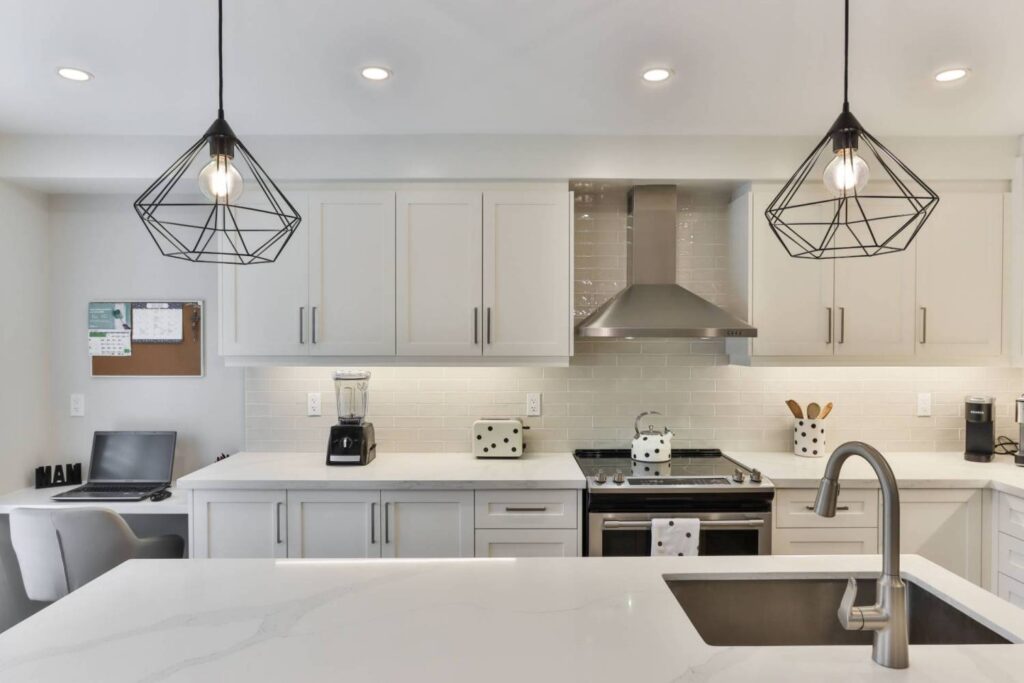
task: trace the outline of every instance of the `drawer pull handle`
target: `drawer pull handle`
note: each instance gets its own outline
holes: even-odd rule
[[[505,511],[508,512],[544,512],[547,510],[547,506],[533,507],[512,507],[506,506]]]
[[[849,511],[850,507],[848,505],[844,506],[837,506],[836,509],[838,511]],[[814,506],[812,505],[807,505],[805,506],[808,511],[812,511],[814,510]]]

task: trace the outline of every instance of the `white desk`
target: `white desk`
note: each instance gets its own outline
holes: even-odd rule
[[[52,496],[72,489],[76,486],[65,486],[42,489],[25,488],[0,496],[0,514],[8,514],[16,507],[47,507],[62,508],[85,507],[103,507],[123,515],[183,515],[187,517],[189,510],[187,492],[171,488],[172,496],[156,503],[147,499],[141,501],[111,502],[88,501],[76,502],[58,502],[51,500]]]

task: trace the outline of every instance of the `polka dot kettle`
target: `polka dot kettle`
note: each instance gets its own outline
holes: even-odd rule
[[[647,416],[660,415],[657,411],[648,411],[640,414],[634,422],[635,435],[632,442],[631,454],[633,459],[642,462],[666,462],[671,460],[672,442],[673,434],[671,430],[666,427],[660,431],[651,424],[645,430],[641,431],[640,426],[641,419]]]

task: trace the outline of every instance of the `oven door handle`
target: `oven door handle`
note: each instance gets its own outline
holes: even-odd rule
[[[760,519],[745,519],[741,520],[701,520],[700,524],[702,528],[747,528],[764,526],[766,520]],[[650,529],[652,526],[652,522],[648,520],[631,521],[613,520],[603,520],[602,524],[602,528],[611,530],[618,529]]]

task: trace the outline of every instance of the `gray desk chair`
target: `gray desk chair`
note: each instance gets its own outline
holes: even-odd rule
[[[129,559],[170,559],[183,557],[184,541],[180,536],[172,535],[139,539],[119,514],[100,508],[73,508],[65,509],[33,508],[17,508],[10,513],[11,541],[17,556],[28,598],[33,600],[55,601]]]

